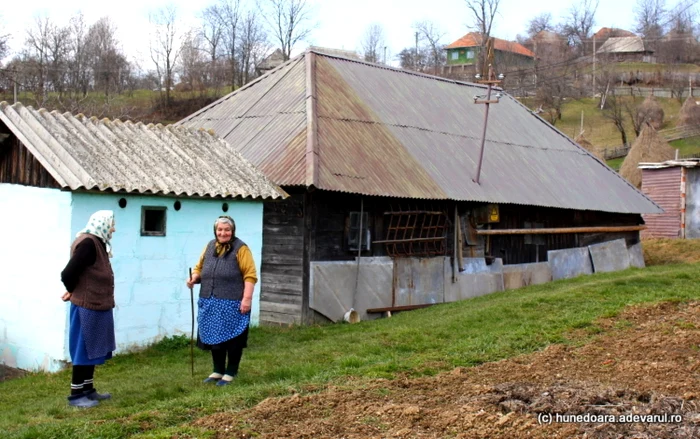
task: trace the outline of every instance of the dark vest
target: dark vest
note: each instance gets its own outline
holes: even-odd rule
[[[232,300],[241,300],[243,295],[244,285],[244,280],[238,263],[237,256],[238,251],[245,243],[236,237],[232,244],[232,250],[222,257],[215,256],[215,248],[216,240],[210,241],[205,251],[205,255],[201,274],[201,284],[199,297],[204,298],[216,297],[216,298]]]
[[[101,311],[109,310],[115,308],[114,291],[114,276],[107,252],[101,240],[96,236],[89,234],[83,234],[74,241],[71,250],[71,256],[79,243],[86,239],[91,239],[94,244],[96,252],[96,259],[94,264],[88,267],[80,274],[77,285],[72,292],[70,301],[77,306],[92,310]]]

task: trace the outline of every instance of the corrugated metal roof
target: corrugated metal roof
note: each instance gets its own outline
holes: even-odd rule
[[[631,36],[629,37],[612,37],[606,40],[604,44],[597,50],[597,53],[635,53],[647,51],[644,46],[643,40],[637,36]]]
[[[484,106],[474,104],[475,97],[486,94],[485,86],[454,81],[354,60],[308,51],[255,82],[225,97],[180,122],[191,127],[212,127],[213,120],[220,124],[218,132],[277,183],[285,185],[308,185],[307,172],[318,162],[318,173],[311,185],[321,189],[372,195],[414,198],[493,202],[626,213],[661,213],[661,209],[614,171],[507,94],[491,107],[480,184],[474,182],[483,126]],[[253,106],[269,108],[267,113],[249,117],[246,112]],[[272,110],[272,103],[296,108],[293,114]],[[300,86],[308,81],[314,85],[310,88],[282,87],[286,82]],[[246,134],[257,129],[265,132],[252,139]],[[262,103],[251,102],[248,93],[256,93]],[[301,102],[313,103],[302,109]]]
[[[26,107],[19,103],[11,105],[3,101],[0,105],[0,118],[63,188],[182,195],[204,197],[233,197],[275,199],[286,197],[286,193],[268,179],[222,139],[202,130],[192,130],[184,127],[113,121]]]

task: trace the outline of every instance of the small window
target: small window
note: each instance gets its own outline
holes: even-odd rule
[[[360,212],[350,212],[350,220],[348,238],[347,242],[349,251],[357,251],[359,243],[359,236],[362,235],[362,251],[370,251],[370,243],[371,239],[369,227],[368,212],[363,212],[362,217],[362,232],[360,235]]]
[[[459,53],[457,51],[453,51],[451,54],[451,59],[453,60],[457,60],[459,57]]]
[[[474,57],[474,51],[470,50],[469,49],[466,53],[466,58],[469,59],[473,59]]]
[[[141,231],[141,236],[166,236],[166,207],[154,206],[142,206]]]

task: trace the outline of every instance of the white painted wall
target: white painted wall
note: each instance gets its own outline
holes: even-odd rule
[[[67,305],[59,298],[65,290],[60,279],[60,274],[68,259],[71,241],[70,226],[71,204],[71,193],[54,189],[38,188],[2,183],[0,187],[0,265],[3,273],[0,285],[0,363],[13,367],[30,370],[56,371],[62,367],[67,347]]]
[[[196,200],[151,196],[74,193],[71,229],[71,237],[85,226],[90,215],[96,210],[107,209],[115,211],[116,231],[112,239],[114,257],[111,262],[115,273],[115,327],[118,352],[149,344],[167,336],[182,334],[190,335],[191,327],[190,291],[185,284],[189,267],[194,267],[205,245],[213,238],[213,223],[218,216],[225,214],[234,218],[237,225],[237,236],[247,243],[253,253],[259,278],[260,272],[262,237],[262,201],[227,201],[206,199]],[[140,236],[142,206],[167,206],[167,232],[166,237]],[[259,281],[254,292],[252,316],[252,323],[257,325],[259,313]],[[127,199],[127,206],[121,209],[117,202],[122,198]],[[178,199],[181,203],[181,209],[176,211],[173,204]],[[195,314],[199,286],[194,290]],[[224,213],[221,206],[225,201],[229,207],[228,212]]]

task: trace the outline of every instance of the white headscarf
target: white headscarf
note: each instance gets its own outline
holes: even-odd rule
[[[85,228],[79,231],[76,235],[77,238],[82,234],[90,234],[95,236],[102,240],[105,244],[108,255],[112,257],[112,250],[110,242],[112,235],[111,229],[114,224],[114,213],[110,210],[101,210],[92,214]]]

